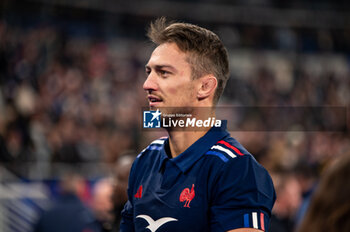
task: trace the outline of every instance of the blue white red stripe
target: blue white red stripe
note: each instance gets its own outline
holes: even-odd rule
[[[245,155],[237,148],[223,140],[221,140],[216,143],[221,144],[222,144],[231,149],[237,154],[241,156]]]
[[[232,158],[236,158],[238,154],[239,155],[243,155],[239,150],[228,143],[222,140],[221,140],[211,147],[211,149],[205,154],[208,155],[214,155],[220,158],[222,161],[226,162],[230,159],[223,154],[225,154]],[[234,148],[236,149],[233,149]]]
[[[252,228],[259,229],[265,231],[264,215],[261,211],[260,216],[259,218],[258,216],[258,212],[253,212],[248,214],[248,213],[243,215],[244,227],[247,228]]]
[[[237,156],[234,154],[228,149],[218,145],[215,145],[210,148],[212,149],[216,149],[224,152],[230,156],[230,157],[234,158]]]

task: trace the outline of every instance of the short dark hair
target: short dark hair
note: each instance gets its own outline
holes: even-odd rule
[[[194,79],[199,78],[207,74],[212,74],[217,78],[218,84],[214,97],[214,103],[216,104],[222,94],[229,76],[228,53],[218,36],[213,32],[204,28],[188,23],[168,23],[165,17],[161,17],[150,24],[147,35],[154,44],[158,45],[170,42],[175,43],[181,51],[190,53],[187,60],[192,67],[192,78]]]

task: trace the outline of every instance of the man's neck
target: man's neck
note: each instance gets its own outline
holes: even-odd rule
[[[168,130],[169,136],[169,146],[171,154],[170,154],[172,158],[174,158],[182,153],[199,139],[205,135],[211,128],[205,128],[207,129],[201,128],[197,129],[191,128],[186,128],[183,130]],[[201,116],[197,115],[197,119],[200,119],[205,120],[211,117],[215,117],[215,112],[211,112],[207,114],[201,114]]]

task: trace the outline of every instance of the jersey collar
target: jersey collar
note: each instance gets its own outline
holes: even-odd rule
[[[219,128],[211,128],[204,136],[199,139],[187,149],[182,153],[176,157],[172,159],[170,159],[170,161],[175,163],[182,172],[184,173],[197,161],[218,141],[230,134],[226,130],[227,126],[227,122],[226,120],[222,120],[221,127]],[[164,145],[163,148],[163,152],[165,153],[164,149]]]

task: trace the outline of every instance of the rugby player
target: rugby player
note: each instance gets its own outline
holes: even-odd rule
[[[141,152],[133,163],[129,177],[128,200],[122,213],[121,232],[135,231],[168,232],[191,231],[225,231],[240,232],[267,231],[272,208],[275,200],[275,193],[272,181],[268,173],[239,142],[230,136],[226,129],[226,122],[222,121],[220,128],[214,127],[202,130],[179,130],[168,128],[169,137],[157,139]],[[148,36],[156,46],[146,66],[147,78],[143,86],[148,98],[151,109],[160,109],[170,107],[177,107],[172,111],[168,110],[167,113],[190,113],[200,119],[204,120],[209,117],[215,117],[215,107],[223,91],[229,76],[228,54],[225,48],[216,34],[198,26],[186,23],[167,23],[163,17],[150,24]],[[197,112],[204,107],[211,109],[207,113]]]

